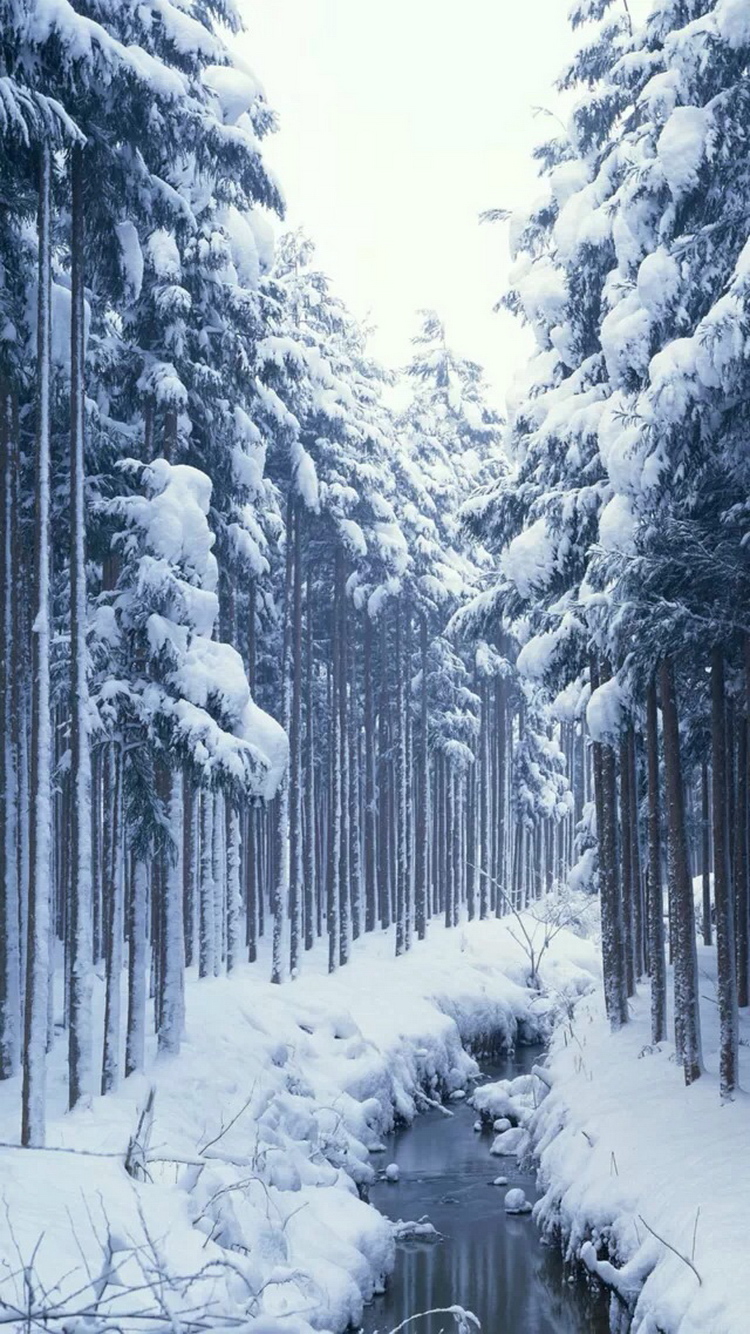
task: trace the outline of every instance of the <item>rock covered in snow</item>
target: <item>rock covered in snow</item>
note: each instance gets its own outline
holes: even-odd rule
[[[400,1178],[400,1167],[395,1163],[390,1163],[385,1169],[384,1175],[386,1180],[390,1183],[397,1183]]]
[[[516,1215],[525,1214],[531,1212],[532,1207],[531,1203],[527,1200],[525,1193],[521,1188],[513,1188],[506,1193],[504,1204],[505,1212],[510,1215]]]
[[[394,1239],[397,1243],[416,1242],[436,1242],[444,1239],[427,1217],[423,1217],[416,1221],[408,1221],[398,1220],[393,1225],[393,1233]]]
[[[497,1135],[489,1151],[495,1156],[511,1156],[520,1154],[525,1146],[527,1139],[527,1132],[519,1127],[514,1127]]]

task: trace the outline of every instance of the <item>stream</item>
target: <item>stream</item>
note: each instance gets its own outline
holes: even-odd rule
[[[383,1167],[395,1161],[401,1170],[398,1183],[378,1183],[371,1191],[371,1203],[393,1220],[418,1220],[426,1215],[445,1240],[439,1242],[399,1244],[395,1268],[384,1296],[378,1297],[365,1312],[363,1334],[386,1334],[415,1313],[458,1304],[473,1312],[481,1322],[482,1334],[610,1334],[607,1294],[591,1292],[583,1279],[569,1280],[557,1249],[545,1246],[530,1215],[506,1216],[503,1197],[511,1187],[520,1186],[531,1203],[538,1198],[533,1175],[519,1169],[516,1159],[491,1157],[492,1130],[474,1132],[476,1113],[465,1102],[451,1103],[452,1118],[433,1110],[418,1117],[410,1128],[398,1129],[387,1138],[387,1153],[381,1160]],[[519,1048],[512,1056],[484,1069],[481,1083],[527,1073],[542,1054],[540,1048]],[[434,1316],[408,1326],[418,1334],[438,1334],[455,1330],[451,1317]],[[508,1177],[508,1186],[496,1187],[490,1183],[498,1176]]]

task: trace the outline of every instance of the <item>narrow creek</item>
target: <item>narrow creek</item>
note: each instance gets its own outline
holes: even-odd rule
[[[590,1292],[584,1280],[568,1281],[558,1250],[543,1245],[531,1216],[507,1216],[504,1211],[505,1191],[519,1185],[531,1202],[538,1198],[533,1175],[519,1169],[516,1159],[491,1157],[492,1131],[474,1132],[476,1115],[466,1103],[451,1103],[452,1118],[433,1110],[417,1118],[413,1125],[389,1135],[383,1165],[396,1162],[401,1172],[397,1184],[380,1183],[371,1190],[371,1203],[393,1220],[418,1220],[426,1215],[444,1239],[440,1242],[399,1244],[395,1269],[385,1295],[376,1299],[364,1315],[363,1334],[385,1334],[415,1313],[458,1304],[472,1311],[480,1321],[483,1334],[609,1334],[608,1301],[604,1294]],[[483,1069],[483,1082],[526,1074],[541,1056],[540,1048],[519,1048],[514,1055]],[[454,1327],[444,1315],[414,1322],[415,1334],[438,1334]],[[507,1176],[507,1187],[492,1186],[493,1178]]]

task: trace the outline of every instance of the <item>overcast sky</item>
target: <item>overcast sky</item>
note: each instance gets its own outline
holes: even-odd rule
[[[287,196],[289,224],[303,225],[317,243],[320,263],[357,316],[369,315],[377,327],[375,349],[391,366],[405,363],[418,307],[435,307],[443,316],[455,347],[485,364],[489,379],[502,393],[529,346],[510,316],[492,314],[492,306],[504,287],[508,266],[506,226],[478,226],[478,213],[487,207],[523,205],[539,192],[530,150],[550,129],[538,109],[556,107],[552,83],[573,43],[565,19],[567,0],[274,0],[242,0],[247,29],[241,47],[281,119],[281,130],[265,150]]]

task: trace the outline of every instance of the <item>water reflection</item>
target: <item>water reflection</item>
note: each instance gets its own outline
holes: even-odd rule
[[[393,1219],[418,1219],[426,1214],[445,1239],[442,1244],[410,1245],[399,1249],[397,1265],[385,1297],[378,1299],[367,1312],[363,1328],[367,1334],[389,1331],[414,1313],[457,1303],[473,1311],[481,1321],[483,1334],[608,1334],[607,1302],[602,1294],[591,1294],[584,1283],[568,1284],[557,1252],[542,1246],[531,1218],[506,1216],[502,1204],[507,1189],[520,1184],[530,1199],[536,1198],[533,1179],[518,1170],[515,1160],[492,1158],[489,1154],[491,1135],[473,1133],[474,1112],[461,1103],[450,1120],[432,1112],[389,1140],[387,1161],[398,1161],[401,1171],[399,1184],[378,1186],[373,1192],[373,1203]],[[526,1050],[514,1061],[488,1072],[492,1078],[509,1077],[529,1069],[540,1053]],[[436,1334],[453,1326],[446,1317],[432,1317],[413,1327],[422,1334]],[[508,1177],[508,1186],[500,1189],[489,1184],[500,1174]]]

